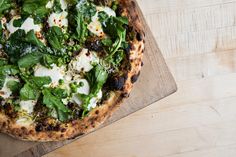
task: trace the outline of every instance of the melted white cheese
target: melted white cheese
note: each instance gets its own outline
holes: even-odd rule
[[[40,32],[41,28],[41,26],[39,25],[35,25],[34,22],[33,18],[27,18],[24,22],[21,27],[21,29],[25,30],[26,33],[30,31],[30,30],[34,30],[36,32]]]
[[[34,75],[37,76],[41,77],[45,76],[49,76],[50,77],[52,81],[50,85],[48,86],[52,86],[54,87],[58,85],[59,84],[59,80],[62,79],[62,80],[64,79],[65,71],[65,67],[59,67],[54,64],[53,64],[51,69],[49,69],[39,64],[39,65],[36,66],[34,70]]]
[[[82,82],[83,84],[84,85],[78,88],[77,89],[77,93],[75,94],[73,94],[72,99],[72,101],[79,105],[83,104],[82,103],[82,102],[78,96],[78,94],[83,94],[88,95],[90,92],[90,87],[88,81],[85,79],[79,79],[79,78],[74,81],[78,83],[78,84]]]
[[[68,21],[67,17],[68,13],[64,11],[60,13],[53,13],[49,16],[48,21],[48,23],[50,27],[57,26],[61,28],[69,27],[68,26]]]
[[[21,18],[18,16],[16,16],[12,18],[9,23],[6,24],[7,28],[10,33],[11,34],[18,30],[18,29],[22,29],[25,30],[26,33],[30,31],[30,30],[34,30],[36,32],[40,32],[41,30],[41,26],[39,25],[34,24],[34,22],[33,18],[29,17],[25,20],[21,27],[14,27],[13,22],[14,24],[14,20],[19,19]]]
[[[16,119],[16,124],[20,125],[21,126],[31,126],[29,125],[33,124],[33,120],[27,117],[20,117],[17,121]]]
[[[109,16],[116,16],[116,14],[111,8],[107,7],[102,7],[98,6],[100,7],[96,7],[97,12],[96,13],[92,18],[91,20],[93,21],[88,25],[88,27],[87,28],[93,33],[96,35],[101,37],[104,36],[104,32],[103,31],[101,22],[99,20],[98,13],[103,11]]]
[[[18,16],[16,16],[12,18],[9,22],[9,23],[6,24],[7,29],[10,33],[11,34],[18,30],[20,27],[14,27],[13,23],[15,19],[16,20],[21,18]]]
[[[60,0],[61,8],[63,11],[67,9],[67,2],[64,0]]]
[[[30,114],[33,112],[34,108],[35,104],[36,106],[37,101],[33,100],[29,100],[27,101],[20,101],[19,106],[20,104],[21,110],[22,110],[26,111],[29,115]]]
[[[5,80],[4,84],[1,90],[0,91],[0,96],[6,99],[7,98],[9,98],[11,96],[12,92],[7,86],[7,82],[10,81],[15,81],[19,82],[19,80],[13,77],[7,76]]]
[[[100,90],[96,97],[93,97],[90,101],[90,103],[87,108],[89,109],[87,110],[90,110],[96,107],[99,100],[101,100],[102,96],[102,91]]]
[[[54,4],[54,0],[50,0],[52,1],[48,1],[47,5],[46,3],[46,8],[51,9],[52,8]]]
[[[88,26],[87,28],[91,31],[89,32],[91,32],[96,35],[100,37],[104,36],[104,32],[103,31],[101,22],[99,21],[98,12],[92,17],[92,21]]]
[[[116,15],[115,11],[108,7],[104,7],[99,6],[95,8],[97,9],[96,10],[99,12],[100,12],[104,11],[108,16],[116,16]]]
[[[71,61],[70,66],[70,67],[72,71],[83,72],[89,72],[93,67],[93,65],[99,63],[99,59],[94,52],[89,52],[88,49],[83,49],[77,57]]]

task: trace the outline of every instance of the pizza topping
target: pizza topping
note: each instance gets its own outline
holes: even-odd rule
[[[48,1],[48,3],[46,4],[46,8],[51,9],[52,8],[54,4],[54,0],[52,0]]]
[[[18,83],[19,81],[19,80],[13,77],[7,76],[6,76],[4,85],[3,86],[1,90],[0,91],[0,96],[4,98],[5,98],[5,99],[10,97],[12,93],[11,87],[11,83],[16,83],[14,82]]]
[[[95,65],[99,63],[99,60],[95,53],[93,52],[88,51],[88,49],[83,49],[77,57],[73,60],[72,61],[70,64],[70,66],[72,70],[76,70],[78,72],[89,72],[93,67],[93,65]]]
[[[117,7],[115,1],[107,3],[98,3],[94,1],[86,0],[75,1],[73,0],[25,0],[21,3],[12,2],[8,0],[5,0],[0,6],[0,15],[1,19],[0,32],[2,38],[0,41],[2,54],[0,60],[0,97],[8,101],[13,105],[18,116],[16,120],[19,125],[30,125],[35,122],[39,122],[46,119],[61,123],[80,118],[84,118],[94,108],[100,104],[105,94],[103,93],[105,84],[122,69],[121,65],[126,57],[126,50],[128,46],[126,30],[127,30],[128,21],[126,17],[118,16],[115,11]],[[114,84],[120,88],[112,88],[112,90],[121,90],[121,84],[124,84],[124,80],[118,79]]]
[[[101,22],[102,22],[104,21],[100,21],[100,16],[107,16],[105,15],[112,16],[116,16],[115,12],[110,8],[108,7],[96,7],[97,12],[96,13],[92,18],[92,22],[88,25],[88,28],[91,32],[100,37],[103,37],[104,35],[104,34]],[[106,15],[100,14],[101,13],[106,13]]]
[[[49,16],[48,21],[48,23],[50,27],[57,26],[61,28],[69,27],[68,26],[68,19],[66,18],[68,14],[67,12],[63,12],[59,13],[53,13]]]
[[[34,108],[34,106],[35,106],[37,102],[34,100],[28,100],[26,101],[20,101],[19,105],[20,105],[21,110],[25,111],[30,114],[33,112]]]
[[[54,87],[58,85],[60,80],[63,80],[65,75],[65,68],[63,67],[59,67],[54,64],[51,67],[51,69],[45,67],[41,65],[37,65],[35,68],[35,70],[34,75],[39,77],[48,76],[50,77],[52,81],[50,85],[49,83],[49,86]]]

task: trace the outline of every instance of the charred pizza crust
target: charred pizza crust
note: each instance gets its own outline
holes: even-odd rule
[[[121,90],[113,91],[109,93],[110,96],[108,100],[104,101],[103,104],[95,108],[90,112],[88,116],[81,120],[74,120],[68,123],[63,123],[56,128],[51,132],[49,128],[47,131],[35,131],[40,129],[34,124],[28,127],[22,126],[17,125],[13,120],[4,114],[0,110],[0,131],[14,137],[22,140],[37,141],[57,141],[76,138],[76,137],[92,131],[100,126],[120,105],[123,100],[128,97],[134,84],[137,80],[139,76],[142,64],[143,53],[144,49],[144,36],[145,36],[143,27],[138,16],[136,3],[132,0],[120,0],[120,6],[119,10],[121,14],[128,17],[130,23],[131,28],[135,30],[136,36],[134,40],[130,42],[129,56],[128,61],[131,64],[126,72],[125,81]]]

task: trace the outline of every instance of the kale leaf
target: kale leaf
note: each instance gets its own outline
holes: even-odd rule
[[[63,103],[60,98],[59,98],[53,94],[50,90],[51,89],[45,89],[42,91],[43,95],[43,104],[45,104],[48,108],[56,111],[57,112],[57,116],[60,121],[65,121],[69,119],[70,112],[71,112]]]
[[[4,11],[9,9],[12,7],[12,3],[11,0],[0,0],[0,17],[2,15]]]
[[[18,64],[19,68],[24,68],[26,69],[31,68],[42,60],[43,54],[41,53],[32,53],[28,54],[22,57],[18,60]]]
[[[61,51],[64,47],[64,35],[61,29],[62,28],[60,28],[56,26],[52,26],[54,27],[50,27],[46,35],[46,37],[51,47],[59,51]]]
[[[20,91],[20,99],[23,100],[35,100],[39,97],[40,93],[40,92],[39,90],[34,87],[36,86],[29,84],[31,83],[26,83]]]
[[[6,85],[13,93],[17,93],[21,87],[21,86],[20,82],[12,80],[10,81],[8,81]]]
[[[108,48],[109,54],[105,60],[112,65],[114,66],[112,67],[117,67],[119,64],[124,58],[124,49],[127,48],[126,35],[126,30],[124,26],[128,24],[128,19],[124,17],[111,17],[108,19],[103,23],[103,28],[105,32],[106,33],[110,36],[113,43],[111,46],[111,42],[109,40],[105,40],[102,42],[104,46],[109,46],[109,50]],[[108,41],[110,42],[107,42]]]
[[[26,83],[22,89],[20,91],[20,96],[21,100],[35,100],[40,96],[41,92],[41,88],[45,85],[47,85],[51,83],[51,78],[49,77],[29,77],[29,78],[22,76],[22,77]]]
[[[24,0],[23,2],[23,6],[22,8],[23,12],[29,15],[32,15],[38,18],[42,18],[46,16],[49,12],[49,10],[46,6],[49,0]]]

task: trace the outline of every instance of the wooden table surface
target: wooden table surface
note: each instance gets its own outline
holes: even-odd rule
[[[178,84],[178,91],[177,93],[134,114],[73,143],[57,150],[44,157],[95,157],[199,157],[236,157],[236,0],[138,0],[150,27],[153,32],[161,50]]]

